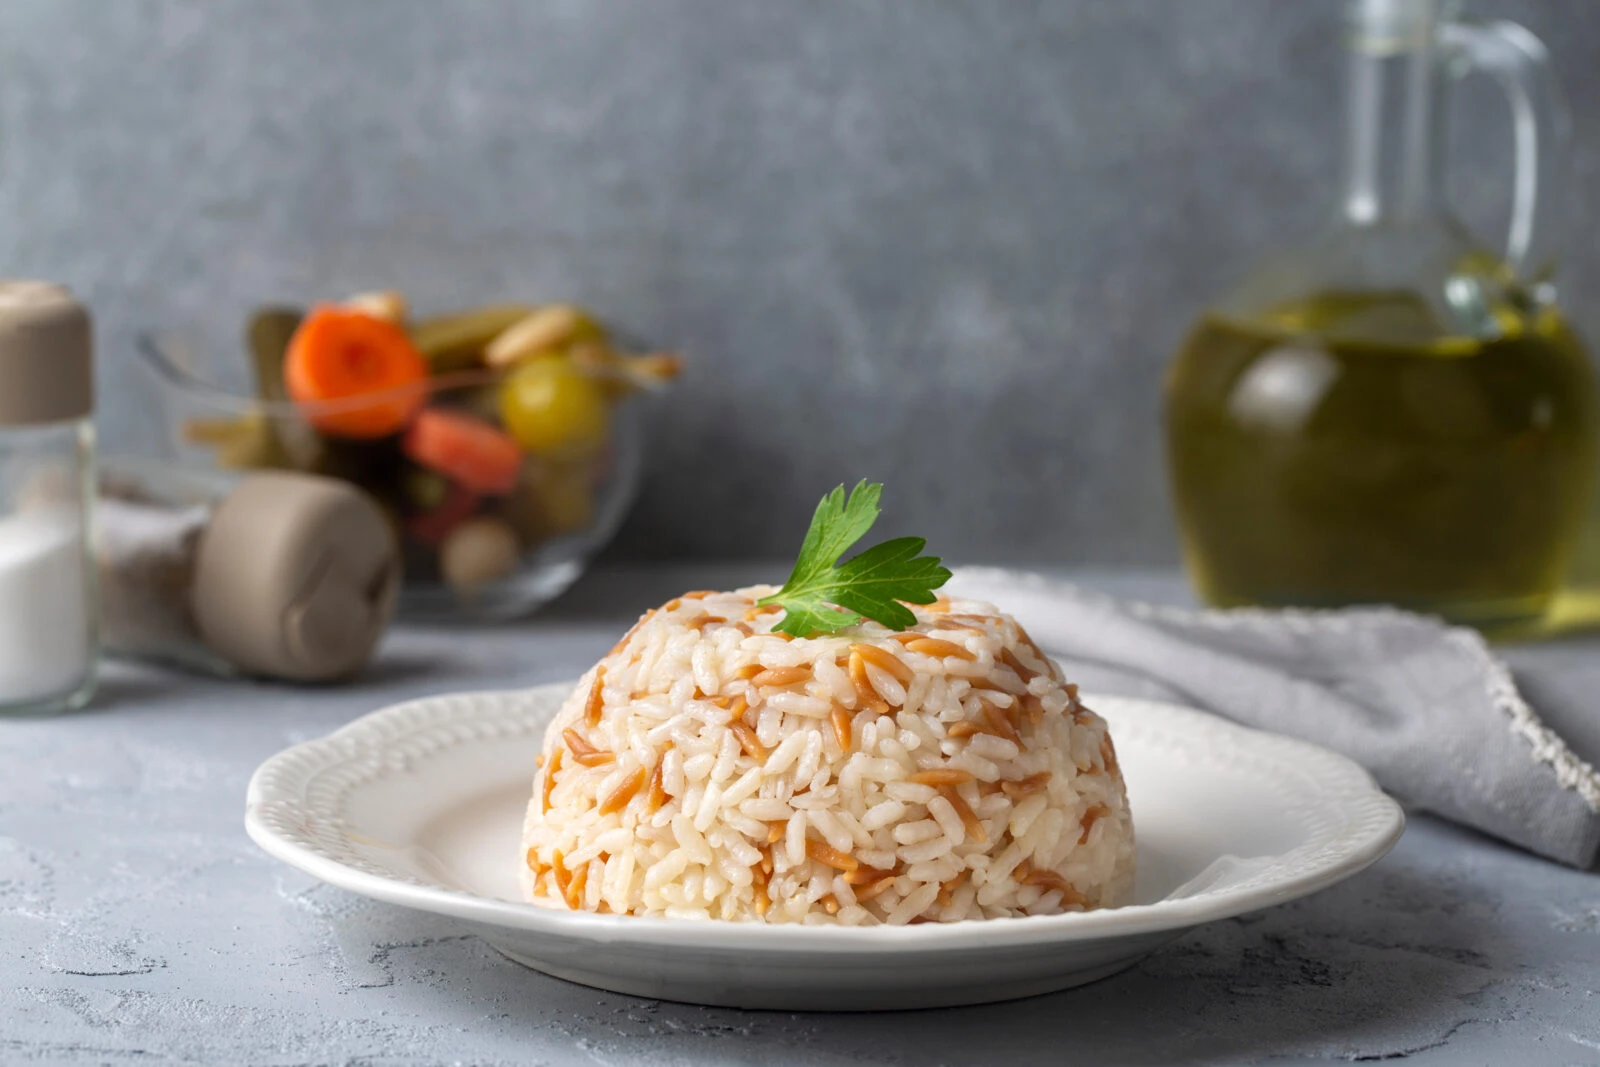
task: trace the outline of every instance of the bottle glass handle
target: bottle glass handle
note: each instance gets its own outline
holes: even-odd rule
[[[1458,75],[1480,72],[1493,76],[1506,95],[1511,110],[1514,144],[1514,185],[1505,260],[1523,282],[1535,286],[1547,282],[1555,267],[1555,247],[1561,223],[1562,195],[1570,143],[1570,115],[1542,41],[1525,28],[1509,21],[1448,21],[1441,30],[1446,51],[1453,56],[1452,71]]]

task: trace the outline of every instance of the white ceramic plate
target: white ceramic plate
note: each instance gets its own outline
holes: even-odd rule
[[[1071,987],[1121,970],[1188,928],[1307,895],[1357,873],[1380,858],[1403,832],[1403,813],[1360,766],[1309,743],[1249,730],[1192,709],[1120,698],[1085,698],[1110,722],[1130,797],[1140,849],[1136,905],[1089,913],[902,927],[842,928],[661,920],[547,910],[519,902],[520,826],[545,725],[572,686],[558,685],[517,692],[463,694],[418,700],[369,714],[326,738],[296,746],[264,762],[250,782],[245,826],[265,851],[329,883],[376,899],[459,918],[511,959],[555,976],[595,987],[653,998],[752,1008],[852,1010],[930,1007],[1002,1000]]]

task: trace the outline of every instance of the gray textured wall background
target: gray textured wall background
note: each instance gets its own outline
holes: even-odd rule
[[[646,338],[685,349],[693,369],[666,411],[652,479],[616,551],[624,555],[771,555],[790,551],[819,491],[866,473],[887,481],[890,524],[960,558],[1150,561],[1172,556],[1156,426],[1159,374],[1190,315],[1263,252],[1314,224],[1330,200],[1338,155],[1338,4],[1330,0],[1155,0],[1026,2],[639,0],[255,0],[11,0],[0,8],[0,271],[66,280],[92,301],[101,322],[103,431],[112,448],[151,448],[158,438],[132,359],[141,326],[199,321],[226,338],[249,303],[397,285],[434,307],[504,296],[569,297],[593,304]],[[1522,20],[1551,43],[1577,117],[1574,227],[1565,294],[1578,323],[1600,337],[1600,257],[1592,238],[1600,147],[1600,3],[1508,0],[1476,7]],[[1487,85],[1473,85],[1461,100],[1452,191],[1474,223],[1499,229],[1507,180],[1505,109]]]

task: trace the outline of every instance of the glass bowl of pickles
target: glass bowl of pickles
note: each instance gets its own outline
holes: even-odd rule
[[[304,308],[265,306],[248,313],[242,347],[195,334],[151,333],[140,338],[140,354],[155,383],[169,445],[181,462],[231,470],[292,469],[345,479],[367,491],[391,518],[406,559],[400,611],[413,619],[502,619],[526,615],[562,592],[617,529],[634,499],[643,458],[648,401],[677,378],[682,362],[671,353],[632,351],[587,310],[570,304],[500,303],[430,316],[414,316],[402,294],[386,290]]]

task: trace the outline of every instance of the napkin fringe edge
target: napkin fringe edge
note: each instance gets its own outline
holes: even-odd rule
[[[1551,764],[1561,788],[1576,791],[1593,813],[1600,813],[1600,772],[1570,749],[1562,738],[1548,727],[1518,691],[1509,667],[1489,649],[1483,637],[1475,631],[1451,626],[1446,631],[1446,638],[1461,647],[1466,654],[1480,662],[1488,677],[1491,698],[1498,709],[1509,716],[1513,732],[1521,736],[1530,746],[1536,762]]]

